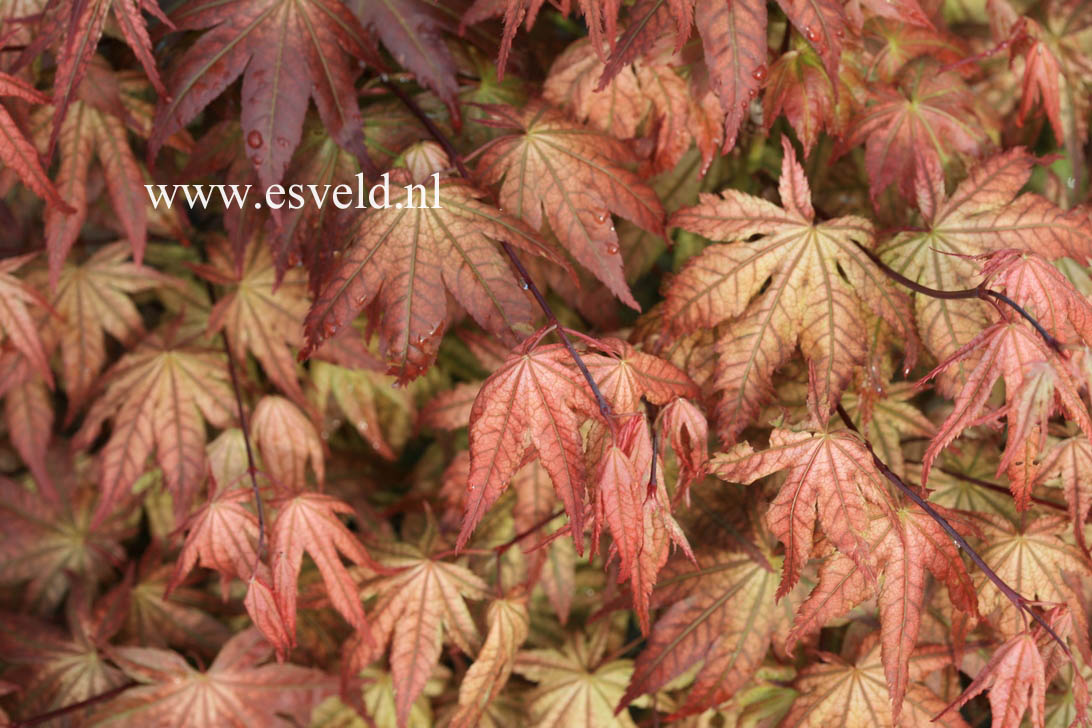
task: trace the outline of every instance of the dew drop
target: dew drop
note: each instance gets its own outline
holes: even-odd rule
[[[818,31],[808,25],[804,30],[804,34],[808,41],[815,43],[819,41],[820,35]]]
[[[604,213],[598,213],[596,216],[596,221],[601,224],[605,222],[608,216]]]
[[[529,288],[529,284],[525,281],[521,281],[520,284],[521,289],[526,290],[530,289]]]
[[[252,163],[256,166],[260,166],[263,162],[263,157],[260,155],[255,155],[251,157]]]
[[[764,81],[768,75],[768,71],[766,65],[760,65],[754,69],[752,73],[752,77],[756,80],[760,82]]]
[[[607,246],[606,252],[611,255],[615,255],[619,253],[619,246],[612,244]]]
[[[289,145],[289,141],[286,138],[278,136],[275,141],[276,145],[282,149],[287,149]]]
[[[260,132],[256,130],[249,131],[247,138],[247,144],[253,149],[258,149],[262,147],[264,141]]]
[[[757,95],[757,90],[753,88],[749,89],[748,90],[748,96],[752,99],[756,97]]]

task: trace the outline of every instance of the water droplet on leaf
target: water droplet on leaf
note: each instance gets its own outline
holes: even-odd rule
[[[258,149],[262,147],[264,141],[260,132],[256,130],[251,130],[247,136],[247,144],[253,149]]]
[[[804,34],[808,41],[815,43],[820,40],[820,36],[819,32],[810,26],[806,26],[804,30]]]
[[[765,80],[768,74],[767,66],[761,65],[754,69],[752,73],[752,77],[756,80],[760,82]]]

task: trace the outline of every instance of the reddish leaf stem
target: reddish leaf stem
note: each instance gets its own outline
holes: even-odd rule
[[[525,538],[535,533],[555,519],[565,514],[565,509],[560,509],[543,518],[531,526],[518,533],[507,541],[493,548],[498,557]]]
[[[1006,583],[984,560],[970,545],[964,537],[938,512],[879,458],[868,439],[862,435],[842,405],[838,403],[836,410],[846,427],[859,435],[870,454],[874,465],[896,488],[917,505],[928,515],[950,536],[957,547],[965,552],[975,564],[1008,600],[1022,612],[1028,615],[1044,629],[1059,645],[1065,654],[1072,660],[1072,655],[1067,645],[1048,623],[1035,611],[1029,605],[1029,601]]]
[[[615,431],[614,415],[609,404],[603,395],[583,360],[577,351],[546,300],[534,282],[511,245],[503,241],[502,246],[521,278],[523,286],[530,291],[550,324],[555,326],[558,334],[590,388],[596,400],[600,412],[613,435]],[[387,80],[383,83],[415,117],[419,120],[429,133],[445,151],[461,176],[469,180],[473,179],[450,139],[444,133],[410,96],[391,81]]]
[[[873,252],[858,243],[858,246],[881,271],[890,279],[916,293],[933,298],[946,300],[979,299],[1006,304],[1026,320],[1039,334],[1048,346],[1059,354],[1063,352],[1062,344],[1056,339],[1027,311],[1006,295],[988,288],[983,284],[975,288],[947,291],[930,288],[908,278],[891,268]]]
[[[130,681],[107,691],[78,702],[22,720],[19,720],[6,724],[5,728],[29,728],[46,723],[63,716],[111,699],[131,688],[139,684],[134,681]]]
[[[221,332],[225,353],[227,357],[228,368],[239,418],[244,443],[248,466],[247,473],[251,483],[256,509],[259,530],[256,554],[256,562],[252,571],[252,577],[256,575],[265,550],[265,523],[263,502],[257,480],[257,469],[249,434],[249,428],[237,374],[226,331]]]

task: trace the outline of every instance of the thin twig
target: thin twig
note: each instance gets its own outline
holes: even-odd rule
[[[522,284],[530,291],[550,324],[555,326],[558,334],[590,388],[595,398],[601,414],[613,435],[616,428],[612,409],[600,390],[589,370],[550,306],[534,282],[516,253],[515,249],[508,242],[502,242],[502,246],[522,280]],[[415,117],[419,120],[429,133],[445,151],[461,176],[469,180],[471,176],[450,139],[420,107],[413,98],[391,81],[387,80],[383,83]]]
[[[73,704],[31,717],[23,720],[18,720],[7,724],[2,728],[29,728],[46,723],[63,716],[111,699],[137,685],[136,681],[130,681],[104,692]]]
[[[256,509],[259,533],[256,554],[256,562],[252,571],[252,577],[257,574],[265,549],[265,523],[263,502],[257,480],[257,469],[249,434],[249,428],[235,366],[225,330],[222,333],[224,348],[228,362],[228,368],[239,415],[240,425],[243,437],[248,466],[247,471],[251,483]]]
[[[939,525],[953,540],[958,549],[962,549],[1004,596],[1022,612],[1032,617],[1059,645],[1066,655],[1072,659],[1072,655],[1067,645],[1049,624],[1034,610],[1028,604],[1028,600],[1013,589],[994,571],[951,524],[913,489],[908,485],[878,457],[869,441],[857,428],[843,406],[839,403],[836,410],[846,427],[859,435],[872,458],[874,466],[901,492],[917,505]]]
[[[916,293],[937,299],[948,300],[960,300],[969,299],[992,300],[1006,304],[1033,326],[1048,346],[1059,354],[1063,354],[1063,348],[1060,342],[1055,338],[1027,311],[1006,295],[988,288],[984,284],[974,288],[948,291],[927,287],[908,278],[890,267],[874,253],[858,243],[858,246],[871,261],[890,279]]]
[[[507,541],[494,547],[493,550],[498,556],[504,553],[513,546],[547,525],[555,519],[565,514],[565,509],[560,509],[548,515],[529,527],[518,533]]]

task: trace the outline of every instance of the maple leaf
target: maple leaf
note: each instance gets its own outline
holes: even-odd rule
[[[147,240],[147,195],[144,176],[128,140],[127,125],[133,123],[122,101],[120,85],[112,69],[101,59],[95,57],[55,132],[59,144],[60,164],[55,180],[59,192],[73,209],[70,213],[54,207],[46,209],[45,224],[51,287],[56,285],[64,261],[79,236],[88,215],[88,186],[92,160],[98,158],[114,212],[130,244],[135,262],[141,265]]]
[[[260,236],[255,235],[250,240],[239,267],[227,248],[226,240],[217,237],[207,248],[210,264],[195,267],[195,271],[208,280],[225,288],[209,315],[209,331],[223,331],[234,357],[239,362],[245,361],[247,350],[253,353],[267,375],[278,388],[300,404],[304,399],[298,379],[294,353],[303,345],[302,324],[310,305],[306,285],[306,277],[300,269],[292,268],[278,275],[271,252]]]
[[[952,413],[945,421],[924,455],[923,478],[927,478],[936,455],[970,425],[985,423],[1001,415],[1002,411],[986,411],[987,401],[996,382],[1003,377],[1006,386],[1004,411],[1009,429],[1006,446],[999,463],[997,474],[1007,471],[1018,511],[1029,508],[1031,489],[1037,477],[1035,459],[1045,443],[1048,417],[1060,409],[1087,434],[1092,432],[1092,420],[1078,392],[1079,382],[1065,359],[1043,342],[1042,330],[1053,339],[1053,346],[1092,344],[1092,306],[1048,260],[1036,255],[1014,251],[1001,251],[990,255],[982,270],[993,291],[1004,292],[1022,310],[1043,319],[1037,331],[1023,322],[1000,321],[985,329],[945,360],[930,374],[929,378],[964,358],[971,358],[973,363],[963,387],[956,396]]]
[[[986,564],[1013,590],[1027,599],[1045,602],[1065,603],[1071,601],[1071,590],[1065,582],[1065,573],[1071,573],[1085,580],[1092,572],[1081,551],[1060,537],[1066,521],[1058,516],[1042,516],[1019,527],[1006,518],[985,514],[976,514],[983,536],[978,550]],[[974,578],[982,613],[1006,637],[1018,634],[1025,629],[1023,615],[1010,607],[1011,603],[982,572],[976,572]]]
[[[579,426],[596,405],[590,391],[573,370],[569,353],[562,344],[532,348],[533,339],[517,349],[502,366],[487,379],[476,398],[470,420],[470,445],[471,459],[463,523],[457,544],[461,548],[486,511],[506,489],[511,479],[526,461],[536,456],[549,475],[571,521],[573,539],[578,552],[582,553],[586,468]]]
[[[669,565],[653,598],[653,606],[667,606],[651,632],[647,644],[637,658],[629,685],[618,706],[622,708],[641,695],[654,694],[677,677],[700,664],[694,683],[682,705],[675,708],[673,718],[696,714],[725,701],[747,684],[766,656],[780,614],[769,606],[777,584],[776,571],[742,553],[714,552],[698,556],[698,569],[688,562],[678,560]]]
[[[0,104],[0,137],[4,141],[0,146],[0,161],[15,172],[27,187],[40,197],[61,210],[70,211],[71,207],[63,200],[43,168],[34,145],[26,138],[8,109]],[[14,76],[0,72],[0,96],[20,98],[41,105],[49,100],[24,81]]]
[[[1030,177],[1035,158],[1020,147],[995,155],[976,166],[951,195],[946,194],[941,166],[935,161],[925,160],[914,179],[918,204],[926,224],[925,232],[900,233],[877,250],[882,259],[902,275],[925,286],[941,290],[959,290],[975,286],[979,280],[977,265],[967,257],[1007,249],[1034,251],[1048,258],[1067,256],[1083,262],[1092,252],[1092,235],[1087,222],[1087,214],[1078,209],[1065,211],[1037,194],[1016,195]],[[947,300],[919,295],[915,297],[916,320],[925,346],[940,362],[947,359],[991,323],[983,303],[975,300]],[[941,392],[951,397],[958,389],[955,377],[940,377]]]
[[[36,253],[19,256],[0,259],[0,334],[4,335],[0,343],[8,342],[21,353],[40,376],[52,387],[53,380],[45,349],[33,317],[26,304],[36,304],[48,310],[48,304],[37,290],[12,274],[35,257]]]
[[[605,642],[598,634],[588,638],[576,633],[559,649],[544,649],[524,651],[518,654],[513,671],[538,685],[528,696],[531,719],[537,728],[561,728],[565,726],[592,725],[607,728],[636,728],[627,710],[615,715],[615,708],[622,696],[633,671],[633,661],[624,659],[604,662]]]
[[[915,506],[898,508],[893,519],[881,512],[871,516],[868,536],[871,571],[864,569],[844,554],[836,552],[827,557],[819,570],[817,585],[797,612],[786,646],[788,652],[802,639],[817,632],[831,620],[842,616],[867,599],[876,596],[881,626],[881,656],[894,718],[898,722],[911,681],[910,667],[927,606],[926,571],[946,585],[953,605],[971,616],[977,615],[977,601],[974,588],[956,547],[949,536],[932,517]],[[939,512],[966,532],[971,529],[945,509]],[[883,587],[877,590],[873,574],[884,576]]]
[[[338,0],[311,0],[301,3],[279,0],[219,2],[192,0],[174,11],[171,18],[178,30],[208,29],[181,57],[170,76],[165,102],[160,106],[149,142],[149,158],[154,157],[167,138],[182,128],[239,76],[243,74],[241,122],[248,157],[264,189],[281,180],[290,158],[300,142],[308,98],[313,99],[326,128],[339,145],[363,158],[362,122],[353,85],[355,59],[376,63],[375,52],[367,33],[346,6]]]
[[[1060,478],[1067,503],[1076,541],[1081,548],[1087,552],[1088,548],[1085,537],[1084,525],[1092,506],[1092,445],[1087,436],[1077,436],[1061,439],[1046,451],[1039,465],[1038,484],[1053,478]]]
[[[657,53],[652,51],[621,70],[605,86],[600,79],[605,71],[605,64],[588,39],[581,39],[572,44],[555,59],[543,87],[543,99],[570,112],[575,118],[619,139],[636,138],[643,128],[648,136],[654,132],[655,150],[652,155],[651,172],[655,174],[673,169],[694,140],[702,154],[702,169],[707,169],[718,146],[717,136],[703,121],[704,108],[692,99],[685,80],[676,73],[666,47]]]
[[[194,566],[199,565],[219,572],[222,596],[226,601],[228,593],[228,583],[231,578],[249,579],[258,561],[255,545],[258,537],[258,522],[256,517],[244,507],[243,503],[253,499],[253,495],[249,490],[238,488],[216,488],[214,484],[210,489],[209,501],[194,512],[182,526],[188,533],[176,563],[174,571],[166,590],[168,594],[183,583]]]
[[[812,49],[798,43],[796,47],[781,55],[771,66],[763,100],[763,119],[768,132],[780,114],[784,114],[801,142],[805,157],[809,156],[823,130],[840,139],[848,130],[854,108],[854,94],[850,92],[850,83],[861,83],[852,66],[843,65],[837,77],[829,77],[821,59]]]
[[[371,646],[358,636],[350,643],[347,663],[355,670],[372,661],[390,646],[389,662],[396,695],[395,699],[398,726],[406,726],[411,708],[423,690],[433,668],[438,661],[445,636],[468,655],[477,653],[481,637],[463,599],[484,599],[487,594],[487,584],[464,566],[439,560],[432,555],[433,546],[427,533],[422,545],[395,543],[376,552],[378,561],[394,574],[379,577],[363,586],[364,594],[377,594],[378,598],[372,611]]]
[[[129,261],[130,247],[126,242],[117,242],[99,248],[80,264],[65,262],[59,273],[49,304],[59,315],[48,319],[46,325],[55,331],[59,342],[61,359],[61,378],[68,400],[67,421],[71,421],[92,392],[96,380],[107,360],[107,334],[124,345],[131,345],[145,333],[141,315],[130,295],[167,285],[178,285],[173,279],[151,268]]]
[[[154,551],[149,551],[139,564],[134,578],[122,580],[114,589],[127,591],[128,610],[122,633],[129,642],[152,647],[164,647],[171,646],[192,649],[204,656],[212,657],[223,643],[231,637],[231,632],[206,610],[210,600],[207,594],[190,586],[177,587],[167,595],[171,564],[157,564]]]
[[[126,680],[122,672],[108,663],[104,648],[117,633],[125,616],[124,601],[111,594],[92,605],[90,592],[82,582],[75,582],[66,605],[65,614],[68,630],[62,630],[47,622],[24,615],[4,614],[0,622],[0,649],[10,667],[4,672],[7,677],[19,680],[23,687],[19,708],[28,716],[72,706],[124,684]]]
[[[51,154],[74,99],[79,95],[82,84],[91,71],[96,50],[105,30],[108,16],[112,15],[121,35],[140,63],[146,75],[158,94],[165,95],[166,91],[155,64],[151,40],[142,14],[144,10],[168,26],[173,27],[157,4],[148,0],[104,0],[100,2],[84,3],[61,0],[49,0],[43,9],[43,19],[39,26],[40,34],[25,51],[25,57],[34,57],[48,45],[57,45],[57,71],[54,78],[52,101],[54,113],[49,149]]]
[[[695,19],[702,37],[705,63],[710,70],[712,90],[718,98],[725,116],[724,125],[724,150],[732,149],[751,104],[768,73],[766,63],[767,54],[766,39],[767,12],[766,3],[759,0],[741,0],[729,3],[722,3],[715,0],[698,0],[695,5]],[[807,14],[807,7],[834,6],[830,3],[804,0],[800,2],[782,2],[781,5],[796,26]],[[817,41],[819,37],[819,26],[808,25],[808,41]]]
[[[620,300],[634,309],[640,308],[625,283],[619,240],[610,216],[615,213],[655,235],[663,236],[663,211],[656,193],[627,168],[639,161],[630,146],[608,135],[570,121],[559,112],[543,103],[533,102],[518,110],[506,107],[492,107],[489,125],[508,131],[491,142],[481,156],[476,172],[489,184],[500,183],[499,201],[502,208],[525,221],[532,229],[541,229],[544,215],[561,244]]]
[[[341,415],[381,457],[393,460],[410,435],[415,411],[412,394],[404,389],[393,389],[394,378],[379,372],[355,367],[338,366],[314,359],[310,365],[310,376],[313,392],[311,399],[321,411],[326,411],[328,403],[339,411]]]
[[[847,658],[825,652],[819,652],[820,662],[810,665],[800,672],[793,685],[798,696],[779,725],[785,728],[867,728],[878,725],[897,725],[901,728],[929,725],[934,716],[944,708],[945,702],[921,682],[912,683],[899,723],[894,723],[885,685],[878,635],[872,634],[860,644],[858,656]],[[921,649],[908,659],[911,672],[919,679],[949,663],[951,658],[947,646]],[[967,728],[967,723],[956,713],[948,713],[936,724],[948,728]]]
[[[988,689],[992,717],[991,728],[1017,728],[1026,712],[1030,709],[1032,725],[1042,728],[1046,693],[1045,665],[1034,635],[1029,631],[1014,636],[1001,645],[960,697],[947,708],[946,712],[960,707],[976,695]]]
[[[260,400],[254,410],[251,423],[251,433],[270,479],[278,489],[289,492],[295,492],[305,489],[307,485],[306,469],[309,461],[320,488],[324,480],[325,461],[322,441],[313,424],[298,407],[289,400],[279,396],[267,395]]]
[[[354,514],[354,508],[328,495],[304,492],[274,503],[278,513],[272,525],[270,539],[272,590],[280,616],[290,637],[294,636],[296,623],[297,583],[304,553],[308,553],[318,568],[332,605],[357,631],[366,632],[368,627],[356,582],[339,558],[339,551],[356,564],[374,566],[374,562],[358,539],[338,518],[338,514]]]
[[[53,434],[54,416],[52,397],[45,383],[40,376],[27,376],[20,382],[7,387],[0,386],[0,394],[4,399],[4,418],[11,443],[31,472],[42,491],[48,495],[55,495],[52,479],[45,461]]]
[[[787,469],[787,476],[766,516],[770,530],[786,547],[782,581],[776,595],[779,600],[792,589],[812,551],[814,530],[817,514],[824,533],[834,546],[849,557],[874,581],[869,559],[870,549],[867,540],[870,513],[889,505],[882,475],[876,470],[864,442],[854,433],[844,430],[793,430],[778,428],[771,433],[769,448],[756,453],[747,442],[739,444],[732,451],[716,455],[711,464],[712,473],[729,482],[751,483],[760,478]]]
[[[146,459],[154,452],[172,496],[177,521],[183,520],[205,475],[206,419],[215,426],[224,427],[234,418],[234,404],[223,355],[200,348],[178,334],[177,325],[169,325],[166,329],[151,333],[105,373],[105,393],[93,403],[73,440],[75,447],[86,448],[94,442],[107,418],[113,421],[112,432],[100,454],[102,496],[95,517],[96,522],[128,493],[133,484],[147,469]]]
[[[458,85],[455,72],[456,64],[443,37],[437,10],[430,3],[419,0],[381,0],[374,2],[367,0],[352,0],[350,6],[367,29],[378,34],[383,43],[398,62],[412,72],[421,84],[433,90],[446,106],[457,131],[461,124],[461,117],[457,97]]]
[[[76,579],[99,581],[106,578],[115,563],[123,559],[121,542],[132,535],[132,522],[124,511],[114,511],[98,525],[93,526],[91,517],[96,501],[96,489],[89,462],[83,458],[75,460],[63,450],[52,449],[44,459],[55,493],[41,489],[35,490],[0,477],[0,512],[3,516],[5,536],[0,543],[0,584],[19,587],[25,606],[45,612],[56,609]]]
[[[782,207],[735,190],[726,190],[718,197],[703,194],[699,205],[676,212],[669,224],[730,244],[713,246],[689,262],[667,287],[664,314],[668,328],[676,337],[686,331],[731,320],[726,332],[719,338],[715,386],[720,396],[715,408],[719,430],[726,441],[732,442],[772,395],[772,375],[789,359],[798,340],[808,362],[817,371],[816,393],[823,408],[833,408],[857,365],[865,361],[865,343],[849,333],[863,328],[864,307],[876,313],[904,338],[909,360],[917,349],[907,299],[891,285],[858,245],[872,243],[872,224],[859,217],[844,217],[816,224],[807,181],[788,140],[783,138],[784,157],[780,185]],[[754,235],[762,236],[753,242],[745,242]]]
[[[957,64],[969,54],[958,37],[933,28],[896,22],[882,17],[872,17],[864,26],[862,40],[869,51],[869,60],[866,77],[870,79],[875,78],[885,82],[893,82],[903,67],[916,58],[928,56],[959,71],[967,67]]]
[[[903,67],[894,85],[873,85],[867,105],[855,118],[845,144],[848,149],[865,141],[865,159],[873,201],[894,182],[903,197],[913,197],[916,171],[930,159],[942,167],[957,154],[977,158],[989,147],[991,121],[976,108],[973,95],[956,73],[937,68],[935,61],[925,57]]]
[[[531,300],[517,282],[496,244],[502,241],[536,254],[554,257],[538,241],[534,233],[513,216],[481,201],[484,193],[457,179],[436,180],[436,188],[422,193],[438,195],[428,207],[413,203],[414,191],[424,190],[423,185],[407,186],[388,209],[371,208],[360,217],[351,242],[324,283],[305,322],[308,343],[300,354],[305,356],[369,305],[382,313],[378,317],[381,345],[388,361],[388,371],[404,382],[421,374],[434,360],[449,318],[447,291],[486,329],[514,343],[518,330],[528,334],[533,316]],[[395,175],[395,183],[409,180]]]
[[[92,724],[112,727],[174,724],[182,714],[186,717],[186,723],[197,728],[229,726],[235,728],[258,725],[280,725],[285,722],[278,714],[294,719],[296,725],[305,723],[313,706],[337,689],[333,680],[320,671],[289,663],[263,664],[271,655],[271,650],[257,630],[249,629],[239,633],[223,645],[216,658],[205,671],[196,670],[181,655],[167,650],[139,647],[119,647],[112,649],[111,656],[125,674],[140,684],[96,709],[90,719]]]
[[[482,647],[474,662],[466,672],[459,689],[458,706],[450,721],[451,728],[470,728],[478,724],[478,720],[487,707],[501,691],[510,676],[517,651],[528,636],[530,627],[525,596],[492,601],[487,611],[486,619],[489,629]]]

